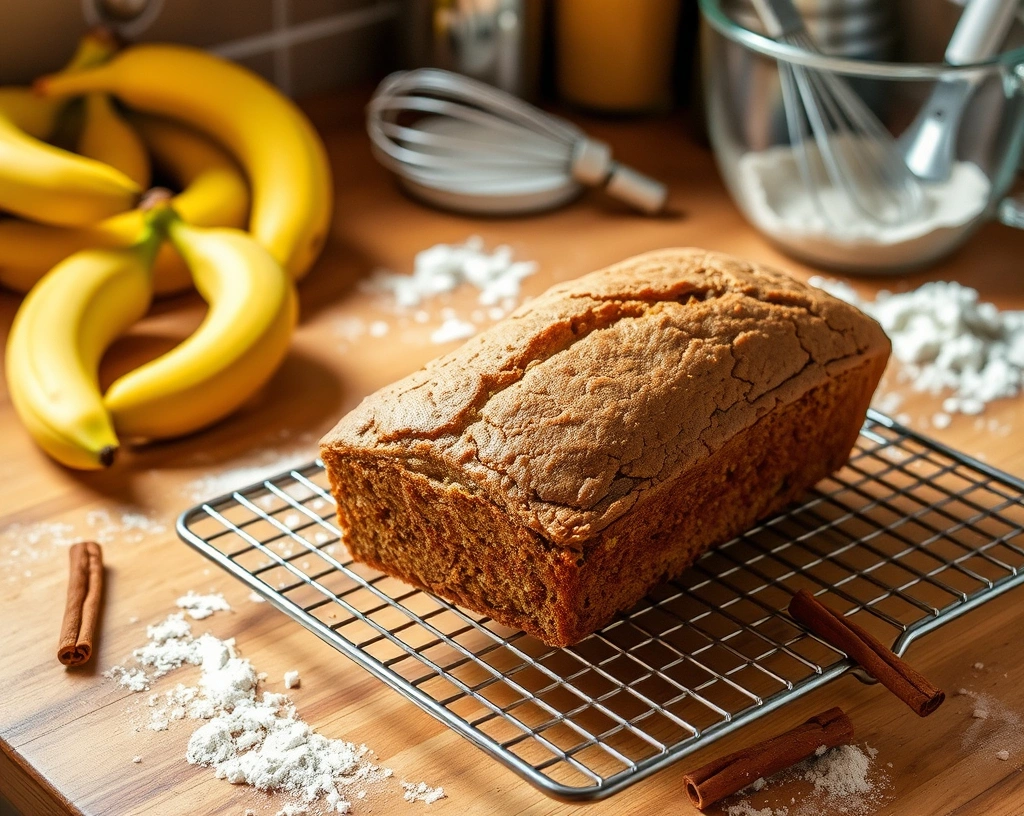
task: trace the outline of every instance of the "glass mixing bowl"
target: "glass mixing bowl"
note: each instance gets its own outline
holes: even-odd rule
[[[866,14],[873,0],[801,0],[799,4],[814,37],[814,6],[828,6],[830,44],[838,55],[821,55],[771,40],[751,27],[754,20],[748,0],[698,0],[702,14],[702,68],[708,129],[720,171],[732,196],[748,220],[783,251],[812,265],[849,272],[887,274],[932,263],[960,246],[981,223],[994,218],[1010,226],[1024,229],[1024,204],[1006,196],[1018,169],[1024,144],[1024,23],[1015,20],[1002,53],[988,60],[955,67],[942,62],[943,54],[963,7],[947,0],[878,0],[892,9],[895,38],[884,46],[893,61],[851,58],[840,54],[857,52],[857,42],[835,42],[836,18],[856,33],[857,14]],[[822,196],[806,188],[789,135],[780,83],[780,63],[834,74],[849,84],[897,140],[911,125],[938,83],[957,83],[965,102],[959,122],[951,115],[955,160],[949,181],[922,184],[927,203],[921,216],[899,226],[884,226],[864,217],[845,219],[823,216]]]

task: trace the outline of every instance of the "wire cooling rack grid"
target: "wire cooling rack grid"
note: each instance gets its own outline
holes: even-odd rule
[[[180,536],[307,628],[546,793],[569,801],[602,799],[852,668],[847,658],[798,626],[784,613],[792,593],[803,587],[825,598],[902,654],[913,639],[1022,581],[1024,574],[1024,483],[917,435],[872,411],[848,466],[806,495],[806,500],[704,556],[684,575],[653,590],[643,602],[573,648],[555,649],[349,560],[333,521],[334,506],[319,462],[290,471],[188,510],[177,523]]]

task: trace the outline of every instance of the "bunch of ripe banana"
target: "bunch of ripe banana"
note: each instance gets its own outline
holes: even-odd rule
[[[295,286],[319,254],[329,227],[332,187],[324,148],[309,122],[294,104],[253,73],[193,48],[153,44],[130,46],[120,52],[106,36],[89,34],[65,70],[37,81],[33,88],[0,88],[0,208],[12,217],[0,218],[0,284],[26,294],[12,325],[6,348],[6,377],[14,409],[42,449],[68,467],[92,469],[111,465],[120,439],[151,440],[188,434],[224,418],[255,393],[283,361],[298,316]],[[109,345],[148,312],[153,295],[168,294],[194,286],[210,307],[198,330],[175,348],[120,377],[101,393],[98,364]],[[150,182],[150,158],[180,192],[141,195]],[[71,132],[74,151],[55,146]],[[78,127],[62,126],[76,112]]]

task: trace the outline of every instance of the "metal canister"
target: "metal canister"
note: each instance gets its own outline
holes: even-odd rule
[[[540,0],[411,0],[402,15],[404,61],[407,67],[436,67],[464,74],[526,99],[535,98],[538,90],[544,3]]]

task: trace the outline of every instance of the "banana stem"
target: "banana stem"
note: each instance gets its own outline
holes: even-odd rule
[[[144,258],[148,266],[152,267],[161,244],[166,238],[171,225],[180,219],[178,215],[170,204],[170,196],[169,191],[164,190],[168,197],[156,196],[144,209],[144,227],[138,241],[137,245],[144,254]],[[163,188],[153,188],[152,193]]]

